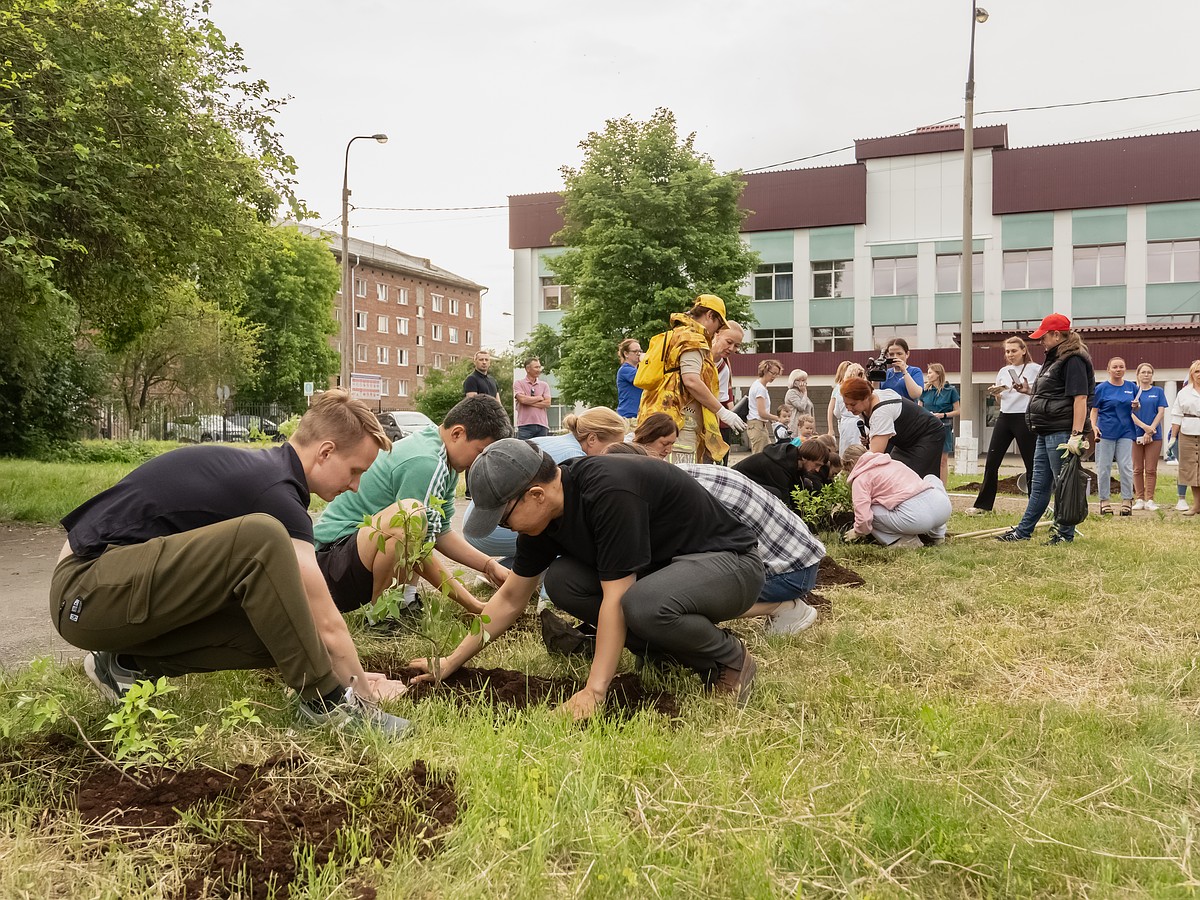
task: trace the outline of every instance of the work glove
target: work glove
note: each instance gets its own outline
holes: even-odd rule
[[[746,428],[745,422],[736,414],[732,411],[722,406],[717,414],[719,421],[728,428],[738,433],[743,432]]]
[[[1083,434],[1072,434],[1066,443],[1065,447],[1068,452],[1074,455],[1079,456],[1089,445],[1083,438]]]
[[[843,541],[847,543],[851,543],[859,541],[865,538],[867,536],[857,532],[853,529],[848,529],[843,535]]]

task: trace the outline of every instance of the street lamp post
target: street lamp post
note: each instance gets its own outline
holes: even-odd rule
[[[960,442],[962,452],[956,462],[956,471],[962,474],[978,473],[978,446],[975,431],[977,405],[973,380],[973,117],[974,81],[974,53],[976,24],[988,21],[988,12],[972,1],[971,30],[968,72],[965,90],[963,183],[963,215],[961,267],[962,317],[960,332],[961,361],[960,366]]]
[[[354,306],[349,259],[349,200],[351,192],[348,186],[348,160],[350,148],[354,141],[361,139],[372,139],[381,144],[388,142],[388,135],[381,133],[370,135],[361,135],[353,137],[346,145],[343,178],[341,221],[341,243],[342,323],[340,347],[341,353],[340,386],[349,392],[354,350]]]

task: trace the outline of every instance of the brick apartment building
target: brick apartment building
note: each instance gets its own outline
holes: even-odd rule
[[[429,259],[412,256],[386,246],[351,238],[348,251],[354,295],[353,300],[354,355],[351,368],[354,374],[380,375],[380,409],[414,409],[413,397],[429,370],[447,368],[465,356],[473,356],[480,346],[481,300],[485,287],[432,264]],[[328,241],[335,259],[341,264],[340,236],[308,226],[299,226],[302,233]],[[342,323],[341,290],[334,309],[340,327]],[[337,335],[331,341],[337,347]]]

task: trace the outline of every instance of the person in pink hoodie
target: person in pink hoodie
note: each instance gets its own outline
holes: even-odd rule
[[[860,446],[849,448],[843,458],[843,471],[848,472],[855,518],[854,526],[843,537],[849,542],[872,536],[882,545],[895,548],[912,547],[943,543],[952,509],[950,500],[938,475],[930,475],[922,478],[907,466],[885,453],[865,451]]]

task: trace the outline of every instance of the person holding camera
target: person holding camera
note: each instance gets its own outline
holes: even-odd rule
[[[880,390],[893,390],[900,396],[913,401],[918,401],[924,390],[924,377],[920,368],[908,365],[909,349],[906,339],[896,337],[889,342],[880,358],[882,366],[886,362],[886,373],[880,385]]]
[[[1084,427],[1095,386],[1094,368],[1079,332],[1072,330],[1069,318],[1060,314],[1047,315],[1029,338],[1039,340],[1046,352],[1045,361],[1036,381],[1026,416],[1027,424],[1036,437],[1033,476],[1026,510],[1017,527],[996,537],[1001,542],[1029,541],[1032,537],[1033,530],[1050,504],[1054,482],[1064,457],[1060,447],[1078,456],[1084,451]],[[1056,520],[1048,544],[1055,545],[1073,541],[1076,527]]]
[[[909,399],[892,390],[883,389],[873,390],[865,378],[852,377],[844,380],[840,389],[846,408],[861,417],[860,428],[871,452],[889,454],[893,459],[906,465],[922,477],[930,475],[940,478],[941,460],[945,434],[942,421]]]
[[[1031,485],[1036,439],[1025,422],[1025,413],[1028,408],[1033,384],[1041,370],[1041,365],[1033,361],[1025,341],[1016,335],[1005,340],[1004,352],[1007,365],[998,372],[995,383],[987,389],[990,396],[999,401],[1000,411],[993,429],[985,463],[985,470],[981,488],[973,505],[965,511],[965,515],[976,515],[992,511],[998,486],[999,470],[1010,445],[1014,439],[1025,466],[1026,484]]]

